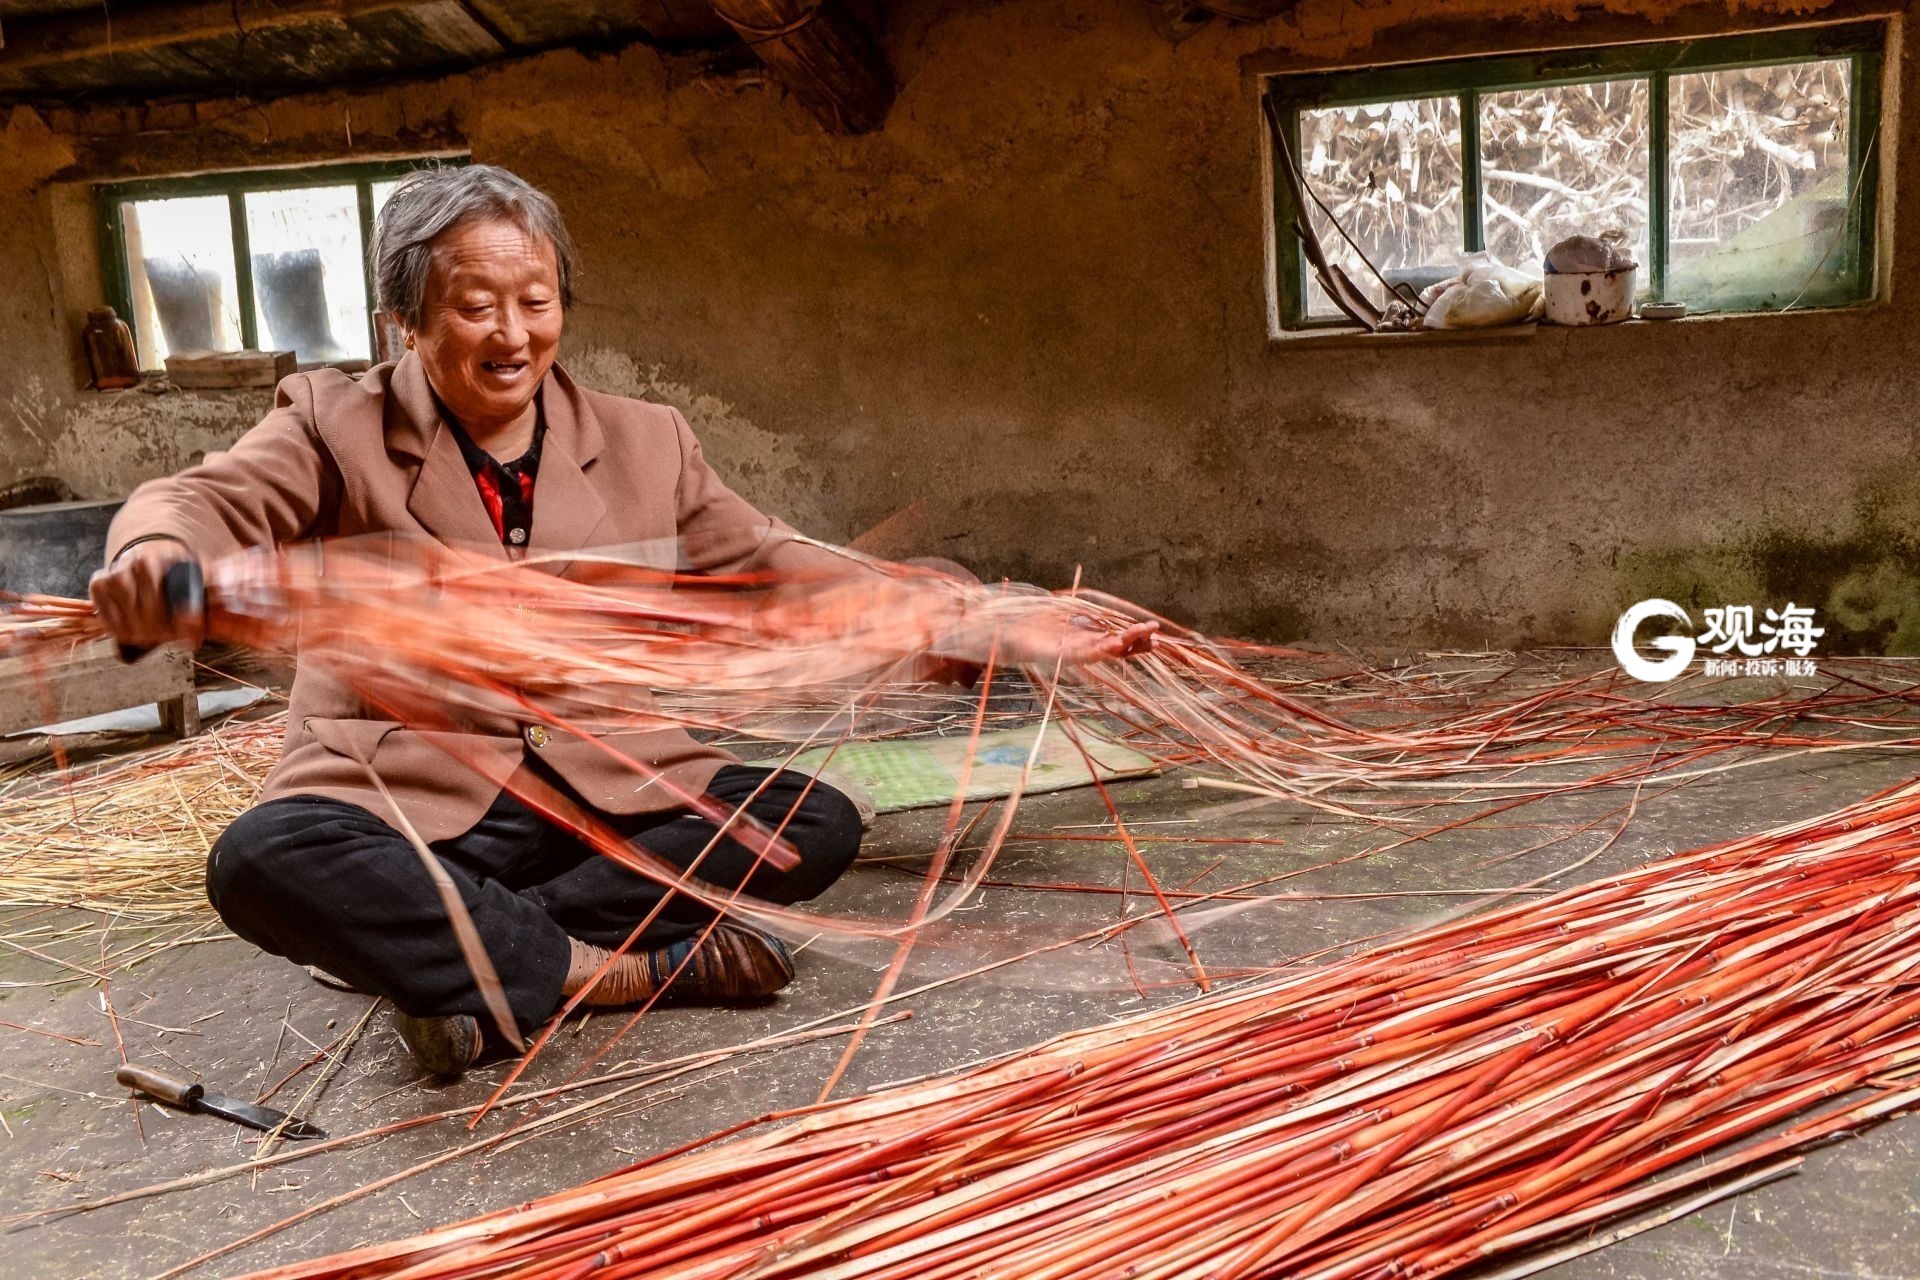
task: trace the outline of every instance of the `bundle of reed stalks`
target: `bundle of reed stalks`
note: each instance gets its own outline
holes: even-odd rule
[[[1197,769],[1202,782],[1405,829],[1442,804],[1492,811],[1571,791],[1696,779],[1765,753],[1911,747],[1920,731],[1920,704],[1907,677],[1879,670],[1837,677],[1824,689],[1725,703],[1637,695],[1591,673],[1509,692],[1439,697],[1398,675],[1366,671],[1333,680],[1255,674],[1292,652],[1209,638],[1098,592],[986,586],[860,559],[847,577],[804,583],[677,574],[674,547],[515,561],[381,539],[244,554],[208,567],[207,634],[319,668],[360,695],[373,713],[425,730],[542,721],[562,733],[677,726],[737,739],[784,731],[817,743],[933,728],[978,733],[988,725],[988,702],[914,684],[932,655],[1014,667],[1034,696],[996,720],[1060,719],[1074,732],[1121,738],[1166,765]],[[194,897],[206,842],[250,797],[218,737],[130,770],[139,783],[113,811],[137,812],[138,798],[176,785],[185,799],[158,822],[94,830],[44,795],[4,809],[23,872],[21,900],[183,904]],[[17,596],[0,603],[0,653],[42,670],[106,633],[85,602]],[[1064,633],[1121,634],[1145,621],[1160,626],[1153,650],[1125,661],[1070,668],[1049,660]],[[762,923],[812,929],[835,923],[776,911]],[[603,850],[656,879],[670,873],[609,845]],[[222,790],[205,791],[187,767],[209,752],[201,766]],[[973,874],[984,877],[1000,845],[994,835]],[[100,870],[127,875],[100,893]],[[448,767],[484,767],[487,761],[451,759]]]
[[[1369,952],[1058,1039],[989,1065],[760,1119],[543,1199],[406,1239],[260,1273],[254,1280],[332,1277],[475,1277],[876,1280],[1299,1277],[1305,1280],[1444,1274],[1744,1173],[1776,1173],[1785,1152],[1912,1105],[1920,1052],[1920,781],[1828,815],[1694,851],[1552,896],[1437,925]]]
[[[1380,683],[1372,705],[1314,697],[1308,686],[1256,677],[1247,664],[1277,651],[1206,637],[1102,592],[987,586],[847,556],[859,571],[811,583],[685,575],[652,566],[676,563],[673,547],[514,561],[386,540],[301,546],[234,557],[208,568],[207,634],[321,667],[385,715],[422,729],[539,719],[566,733],[677,726],[750,736],[806,710],[852,711],[845,724],[915,680],[932,656],[1021,669],[1055,717],[1094,720],[1168,765],[1192,765],[1254,790],[1355,817],[1437,801],[1451,789],[1456,802],[1603,785],[1623,786],[1712,766],[1728,752],[1910,747],[1920,740],[1920,705],[1911,682],[1836,678],[1824,689],[1726,705],[1644,696],[1590,675],[1440,714],[1387,717],[1399,690]],[[0,651],[56,662],[61,649],[103,633],[86,605],[34,597],[0,608]],[[1160,627],[1153,649],[1126,662],[1064,667],[1056,661],[1063,633],[1122,634],[1146,621]]]

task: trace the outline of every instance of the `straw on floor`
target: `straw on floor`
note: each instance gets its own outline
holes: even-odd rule
[[[286,718],[283,713],[249,721],[228,721],[199,736],[71,770],[26,770],[0,786],[0,907],[72,906],[128,917],[160,918],[205,911],[204,864],[213,839],[242,811],[251,805],[279,753]]]

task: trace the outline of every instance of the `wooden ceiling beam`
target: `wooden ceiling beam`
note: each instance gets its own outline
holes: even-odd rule
[[[896,94],[892,74],[876,38],[841,0],[711,0],[714,11],[745,40],[776,78],[832,131],[855,135],[882,127]]]
[[[321,21],[346,22],[369,14],[418,8],[422,0],[190,0],[129,9],[95,10],[12,20],[4,47],[0,47],[0,71],[17,71],[127,53],[139,53],[172,46]]]

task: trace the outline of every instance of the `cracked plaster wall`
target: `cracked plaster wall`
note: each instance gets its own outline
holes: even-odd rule
[[[1563,332],[1512,342],[1290,349],[1268,343],[1262,270],[1264,193],[1250,71],[1689,34],[1866,12],[1851,0],[1605,0],[1305,0],[1285,18],[1246,28],[1214,23],[1178,46],[1160,39],[1132,0],[910,0],[893,6],[885,41],[902,90],[885,130],[863,138],[832,138],[761,77],[636,49],[605,57],[562,53],[433,83],[273,102],[51,114],[29,194],[0,185],[0,269],[11,282],[54,273],[51,289],[8,287],[0,335],[27,354],[0,393],[6,471],[37,456],[87,492],[113,492],[238,433],[264,407],[265,396],[95,397],[72,394],[66,334],[46,334],[49,309],[73,319],[86,304],[85,253],[59,249],[63,182],[466,147],[550,190],[568,217],[586,262],[563,356],[588,385],[670,401],[688,411],[719,467],[751,498],[825,537],[846,538],[908,507],[884,553],[947,553],[983,571],[1057,585],[1083,564],[1088,580],[1209,628],[1271,638],[1438,643],[1600,642],[1622,604],[1655,591],[1697,604],[1800,601],[1846,614],[1862,647],[1920,645],[1920,590],[1906,542],[1920,498],[1912,470],[1913,266],[1896,252],[1884,305],[1851,312]],[[1914,128],[1905,59],[1887,71],[1891,129],[1881,152],[1892,174]],[[1897,250],[1907,205],[1889,186],[1883,249]],[[23,399],[33,405],[39,443],[16,425]]]

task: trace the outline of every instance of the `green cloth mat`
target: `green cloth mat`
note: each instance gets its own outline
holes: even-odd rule
[[[1009,795],[1015,790],[1034,742],[1035,726],[981,734],[969,774],[966,766],[971,740],[968,736],[847,742],[831,753],[825,748],[804,752],[786,767],[811,774],[823,768],[863,785],[871,795],[878,813],[950,804],[964,772],[967,777],[966,799],[973,801]],[[1150,757],[1079,729],[1085,756],[1056,721],[1048,724],[1025,791],[1032,794],[1092,785],[1094,778],[1086,757],[1096,762],[1101,781],[1150,775],[1158,768]]]

